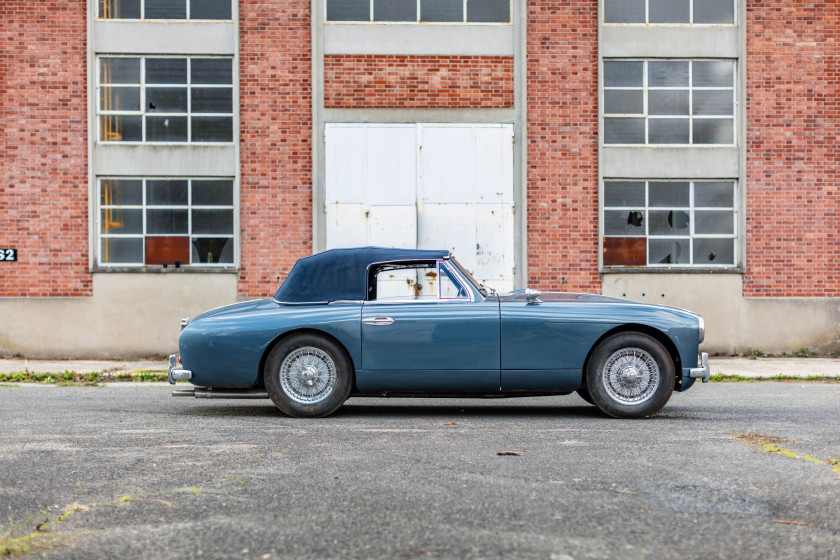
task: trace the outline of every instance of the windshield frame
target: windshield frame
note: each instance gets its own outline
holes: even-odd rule
[[[446,260],[449,260],[466,280],[471,284],[473,288],[479,292],[484,297],[488,297],[489,290],[482,284],[460,263],[453,256]]]

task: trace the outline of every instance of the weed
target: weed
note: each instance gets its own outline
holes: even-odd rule
[[[814,354],[814,352],[810,350],[810,349],[806,347],[803,347],[798,350],[797,355],[804,356],[810,356]]]
[[[710,381],[715,382],[741,382],[750,383],[754,381],[754,378],[745,377],[737,374],[727,374],[719,372],[710,376]]]
[[[748,349],[744,354],[743,356],[751,359],[755,359],[757,358],[765,355],[761,350],[757,349]]]

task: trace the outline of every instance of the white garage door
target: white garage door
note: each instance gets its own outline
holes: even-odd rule
[[[449,249],[483,283],[500,291],[513,290],[514,279],[513,128],[511,124],[349,124],[326,124],[326,246],[331,248],[369,245],[427,249]]]

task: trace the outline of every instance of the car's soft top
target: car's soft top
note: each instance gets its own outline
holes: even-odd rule
[[[367,284],[367,272],[371,264],[387,262],[448,258],[451,252],[444,250],[428,250],[398,249],[375,247],[361,247],[363,248],[333,249],[298,260],[287,277],[274,296],[275,302],[287,304],[324,303],[340,300],[366,300]]]

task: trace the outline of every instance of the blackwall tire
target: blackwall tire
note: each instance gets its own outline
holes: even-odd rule
[[[351,360],[342,346],[330,339],[320,335],[304,333],[290,336],[277,344],[271,351],[266,361],[264,373],[265,385],[271,399],[278,408],[289,416],[298,417],[323,417],[334,413],[346,400],[351,392],[353,375]]]
[[[673,393],[675,381],[675,368],[671,357],[662,344],[649,335],[634,332],[618,333],[599,344],[590,359],[586,376],[586,387],[596,406],[605,413],[616,418],[641,418],[650,416],[663,408]]]
[[[589,392],[588,388],[583,387],[575,391],[583,400],[592,405],[595,405],[595,402]]]

